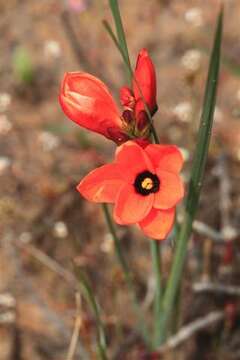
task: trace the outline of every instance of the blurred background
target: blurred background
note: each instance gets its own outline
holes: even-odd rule
[[[117,100],[119,87],[125,85],[123,64],[119,54],[101,23],[104,18],[112,22],[107,1],[87,0],[9,0],[0,2],[0,280],[0,360],[30,360],[95,359],[95,321],[84,301],[78,301],[77,316],[79,322],[80,336],[74,357],[68,351],[76,316],[76,299],[72,277],[74,265],[84,270],[102,308],[103,319],[106,325],[110,358],[117,360],[160,359],[157,355],[147,355],[136,325],[136,321],[122,273],[114,254],[113,243],[102,216],[101,207],[83,200],[74,188],[86,173],[113,157],[114,145],[100,136],[81,129],[64,117],[58,102],[59,85],[65,71],[88,71],[106,82]],[[239,279],[240,183],[240,4],[239,0],[226,0],[222,63],[212,142],[200,207],[194,228],[182,290],[181,317],[183,325],[216,311],[222,314],[219,319],[191,335],[177,347],[165,352],[162,359],[203,360],[240,359],[240,283]],[[186,161],[183,176],[187,182],[195,141],[215,24],[220,1],[182,0],[119,0],[133,66],[139,49],[148,48],[157,70],[159,111],[155,116],[155,123],[162,143],[174,143],[181,147]],[[117,227],[122,245],[134,274],[138,296],[150,327],[153,292],[149,243],[136,227]],[[171,263],[171,241],[166,241],[163,246],[165,276]]]

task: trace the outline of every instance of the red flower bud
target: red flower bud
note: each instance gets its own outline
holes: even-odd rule
[[[141,131],[145,129],[149,124],[149,121],[146,111],[142,110],[137,114],[137,127],[139,131]]]
[[[140,99],[141,106],[137,110],[144,110],[144,103],[141,98],[143,97],[152,115],[156,112],[157,108],[156,97],[156,75],[154,66],[151,59],[148,54],[147,49],[142,49],[139,54],[136,65],[135,73],[135,77],[136,81],[133,80],[133,91],[135,99],[138,102]],[[141,90],[140,92],[139,87]]]
[[[64,112],[70,119],[86,129],[99,133],[112,140],[115,141],[110,134],[112,132],[120,132],[121,130],[122,123],[117,106],[114,101],[108,89],[104,83],[95,77],[87,73],[79,72],[72,72],[70,73],[66,73],[63,80],[60,92],[59,99],[61,106]],[[111,127],[112,131],[108,131]]]
[[[107,137],[114,141],[117,145],[119,145],[129,140],[129,136],[120,130],[119,130],[115,128],[108,128],[107,131],[108,136]]]
[[[234,257],[234,252],[233,243],[232,241],[228,241],[225,246],[224,250],[223,259],[223,264],[226,265],[231,265],[233,263]]]
[[[134,116],[133,111],[129,110],[125,110],[122,115],[122,117],[124,121],[127,125],[131,125],[134,121]]]

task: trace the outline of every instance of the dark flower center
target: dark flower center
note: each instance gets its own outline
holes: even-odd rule
[[[148,195],[151,193],[155,193],[159,190],[160,184],[159,178],[154,174],[148,171],[145,171],[139,174],[138,174],[134,182],[134,185],[136,192],[144,196]]]

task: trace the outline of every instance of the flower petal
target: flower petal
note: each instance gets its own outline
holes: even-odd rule
[[[116,162],[122,169],[122,173],[126,180],[131,184],[133,184],[137,175],[143,171],[148,170],[153,173],[155,173],[154,168],[148,156],[141,146],[136,143],[132,141],[128,141],[122,145],[117,148],[116,155]]]
[[[152,209],[146,218],[143,219],[139,224],[143,232],[149,237],[154,239],[161,240],[165,239],[171,230],[174,222],[175,214],[175,208],[174,208],[166,210],[162,210]]]
[[[122,86],[120,90],[120,99],[121,103],[124,108],[132,109],[134,108],[135,100],[132,90],[128,87],[126,86]]]
[[[119,130],[121,130],[121,121],[118,109],[108,89],[105,84],[95,77],[87,73],[81,72],[73,72],[69,73],[66,73],[63,80],[59,97],[60,104],[64,112],[68,117],[79,125],[83,127],[103,135],[115,141],[108,132],[108,128]]]
[[[121,177],[118,167],[114,164],[107,164],[96,169],[92,171],[85,177],[82,180],[77,187],[77,189],[81,194],[85,198],[90,201],[97,202],[102,202],[113,203],[117,196],[119,191],[124,184],[124,182]]]
[[[143,196],[136,193],[133,185],[129,185],[127,184],[122,187],[117,196],[114,211],[114,217],[115,221],[119,224],[131,224],[136,223],[142,220],[148,214],[152,207],[154,196],[151,194],[147,196]]]
[[[158,177],[160,181],[160,187],[159,191],[155,194],[154,204],[154,208],[161,209],[168,209],[173,207],[183,198],[184,194],[184,188],[183,183],[179,175],[172,173],[164,171],[162,171],[158,169],[157,172]]]
[[[139,138],[141,137],[134,139],[134,143],[135,142],[144,149],[148,146],[150,142],[149,143],[149,139],[143,138]]]
[[[155,167],[165,171],[167,171],[175,173],[179,173],[182,167],[183,163],[183,157],[180,151],[177,146],[171,145],[165,145],[151,144],[145,148],[146,151]]]
[[[142,49],[139,53],[134,74],[136,81],[133,80],[133,88],[134,96],[136,101],[141,100],[138,103],[137,113],[140,111],[145,109],[144,104],[142,100],[142,95],[145,101],[148,106],[150,111],[152,114],[157,110],[156,95],[156,75],[154,66],[150,57],[146,49]],[[141,91],[138,91],[140,87]]]

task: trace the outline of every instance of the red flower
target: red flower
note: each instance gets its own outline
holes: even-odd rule
[[[145,234],[152,238],[159,239],[164,239],[170,231],[174,221],[175,211],[175,207],[179,201],[183,198],[184,193],[184,189],[182,181],[179,175],[183,163],[183,159],[180,152],[176,146],[166,145],[158,145],[150,144],[144,149],[133,141],[129,141],[117,148],[116,153],[115,161],[111,164],[104,165],[90,172],[80,183],[77,188],[80,193],[88,200],[95,202],[115,203],[114,212],[114,218],[117,223],[122,225],[138,223]]]
[[[87,73],[81,72],[71,72],[65,74],[61,87],[59,99],[62,108],[64,112],[68,117],[79,125],[90,130],[101,134],[119,144],[127,141],[129,137],[148,138],[148,121],[144,109],[144,104],[141,97],[143,96],[152,114],[156,109],[156,79],[154,67],[146,49],[140,51],[136,65],[135,76],[138,86],[133,80],[133,90],[126,87],[122,88],[120,96],[125,111],[121,114],[113,98],[105,84],[97,78]],[[139,91],[140,86],[141,94]]]

